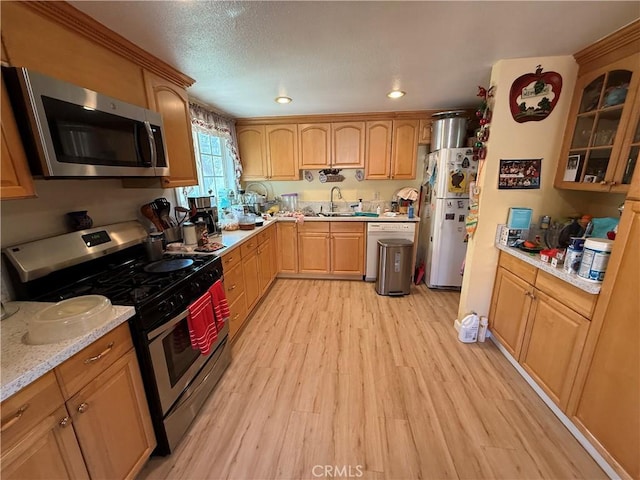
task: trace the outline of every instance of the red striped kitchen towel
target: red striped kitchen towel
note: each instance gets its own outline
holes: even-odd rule
[[[225,322],[230,317],[230,311],[222,280],[217,280],[209,289],[209,293],[212,299],[216,325],[219,331],[221,330]]]
[[[195,302],[189,305],[187,319],[192,348],[196,350],[200,350],[203,355],[209,354],[211,347],[217,340],[217,332],[211,295],[207,292]]]

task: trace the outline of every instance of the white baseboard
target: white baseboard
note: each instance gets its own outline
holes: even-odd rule
[[[564,425],[595,461],[612,480],[620,480],[620,477],[604,458],[575,425],[541,388],[534,380],[505,348],[494,335],[489,336],[493,342],[512,365]]]

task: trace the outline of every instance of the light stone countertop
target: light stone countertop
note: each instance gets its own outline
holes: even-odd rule
[[[500,250],[505,252],[523,261],[560,279],[590,294],[599,294],[601,287],[601,283],[592,282],[583,279],[576,274],[568,273],[561,267],[554,267],[549,263],[543,262],[540,258],[538,254],[527,253],[519,249],[502,245],[496,242],[496,247]]]
[[[27,322],[40,311],[53,304],[48,302],[12,302],[4,306],[10,310],[16,306],[20,309],[13,315],[0,322],[1,350],[0,368],[1,372],[0,385],[0,401],[3,401],[45,374],[126,321],[135,314],[135,308],[124,306],[113,306],[113,315],[104,323],[87,334],[67,340],[55,343],[40,345],[29,345],[24,343],[23,339],[28,331]]]
[[[194,252],[192,248],[187,251],[167,251],[166,253],[174,254],[187,253],[193,253],[203,255],[213,255],[222,256],[231,252],[242,243],[263,231],[268,226],[278,222],[295,222],[297,218],[286,216],[277,216],[272,219],[264,222],[263,226],[254,228],[253,230],[241,230],[227,231],[223,230],[221,237],[212,237],[212,241],[221,243],[226,247],[211,253],[199,252]],[[303,222],[386,222],[412,222],[416,223],[420,221],[419,216],[409,220],[407,214],[390,217],[382,215],[378,217],[359,216],[337,217],[304,217]]]

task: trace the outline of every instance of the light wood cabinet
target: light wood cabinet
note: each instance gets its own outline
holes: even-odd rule
[[[3,478],[33,479],[67,478],[134,478],[151,454],[156,442],[135,352],[132,346],[128,324],[126,322],[3,402],[1,474]],[[95,357],[96,348],[103,354],[100,358]],[[106,350],[102,344],[106,339],[109,345]],[[121,347],[129,347],[123,354]],[[84,362],[92,356],[94,361]]]
[[[276,263],[275,247],[274,246],[276,241],[272,232],[275,232],[275,227],[269,226],[266,230],[259,233],[258,238],[258,245],[257,249],[259,276],[259,281],[261,296],[263,296],[275,277],[277,268]]]
[[[244,296],[244,292],[242,292],[240,296],[234,302],[230,304],[229,335],[230,341],[236,338],[237,334],[243,325],[246,319],[247,315],[246,304]],[[240,270],[242,269],[238,267]]]
[[[372,121],[366,122],[365,162],[365,179],[389,179],[391,172],[391,152],[393,125],[392,120],[382,120],[380,121]]]
[[[297,224],[293,222],[279,222],[276,224],[277,246],[276,250],[277,264],[277,271],[280,273],[298,273],[298,237]]]
[[[34,186],[19,131],[14,117],[4,79],[0,77],[1,83],[1,129],[2,135],[0,177],[0,199],[26,198],[35,196]]]
[[[365,159],[365,122],[341,122],[331,124],[332,155],[330,165],[335,168],[364,168]]]
[[[299,157],[299,169],[322,169],[331,166],[331,123],[314,123],[312,124],[299,124],[298,129]]]
[[[330,273],[330,237],[329,222],[309,222],[298,226],[298,272],[310,274],[326,273]]]
[[[308,222],[298,228],[298,273],[306,274],[364,275],[364,255],[365,235],[363,222]]]
[[[170,177],[163,177],[162,184],[164,188],[169,188],[198,185],[198,177],[194,150],[188,97],[185,89],[178,86],[148,71],[144,71],[144,77],[149,108],[160,113],[163,119],[164,131],[170,170]]]
[[[20,480],[29,479],[48,480],[53,478],[88,479],[89,477],[70,419],[62,403],[50,414],[28,431],[18,444],[9,447],[4,444],[4,437],[0,472],[3,479],[11,479]]]
[[[298,165],[298,148],[297,125],[293,124],[283,125],[268,125],[265,127],[267,158],[268,178],[272,180],[299,180],[300,176]]]
[[[393,127],[392,150],[390,179],[415,179],[417,166],[417,151],[419,127],[419,120],[393,120]]]
[[[244,280],[244,290],[246,306],[248,311],[251,311],[260,298],[261,294],[259,275],[258,257],[256,247],[253,248],[242,255],[242,265]]]
[[[557,188],[577,190],[613,192],[625,192],[629,189],[640,151],[640,98],[638,94],[640,86],[640,55],[637,38],[640,34],[640,21],[636,21],[575,55],[580,67],[571,105],[555,182]]]
[[[330,225],[330,269],[332,273],[342,275],[364,275],[365,253],[365,226],[363,222],[351,223],[353,222],[343,223],[335,222]]]
[[[640,336],[640,302],[638,298],[638,273],[640,269],[640,250],[637,245],[640,234],[640,201],[626,201],[598,303],[595,310],[582,361],[571,397],[570,412],[574,421],[623,478],[640,478],[640,363],[640,351],[638,347]]]
[[[239,154],[243,169],[242,175],[242,179],[246,181],[251,180],[260,180],[268,178],[268,174],[266,150],[265,125],[251,126],[237,126],[236,131]]]
[[[243,167],[242,179],[245,181],[270,179],[271,180],[299,180],[300,176],[298,165],[298,146],[297,125],[293,124],[261,125],[240,126],[236,128],[239,153]]]
[[[299,169],[348,168],[363,168],[365,155],[365,122],[335,122],[331,123],[324,123],[302,124],[298,125],[300,152]]]
[[[489,319],[491,332],[548,395],[563,411],[567,411],[574,382],[590,325],[589,319],[593,313],[598,296],[586,292],[505,252],[500,252],[499,263],[492,299]]]
[[[491,331],[515,359],[519,361],[526,324],[532,301],[531,295],[532,285],[528,283],[504,268],[499,267],[497,271],[489,317]]]
[[[121,357],[112,365],[88,384],[73,397],[66,402],[89,473],[92,478],[133,478],[146,462],[155,446],[155,439],[149,415],[135,352],[132,348],[128,353]]]
[[[585,318],[551,297],[536,289],[534,299],[525,334],[520,362],[524,368],[556,403],[565,411],[571,390],[589,326],[589,321]]]
[[[419,131],[418,144],[431,144],[431,134],[432,120],[422,119],[419,122]]]

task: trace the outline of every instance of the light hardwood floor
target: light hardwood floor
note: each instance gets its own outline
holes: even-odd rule
[[[460,294],[412,286],[412,294],[402,298],[377,296],[372,283],[340,281],[278,279],[234,346],[232,364],[185,438],[170,457],[152,457],[139,479],[306,479],[340,477],[382,479],[531,479],[606,478],[604,473],[536,395],[492,343],[461,344],[452,325]],[[324,465],[339,467],[338,471],[325,469]]]

